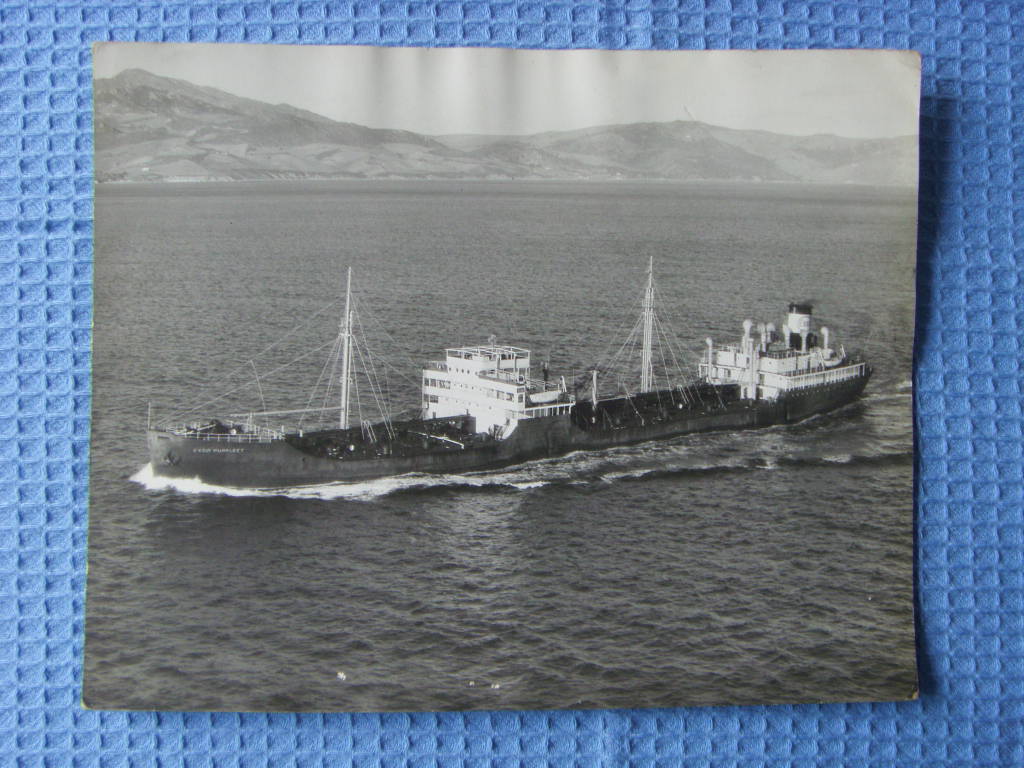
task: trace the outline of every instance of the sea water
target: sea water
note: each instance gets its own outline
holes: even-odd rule
[[[906,698],[915,688],[912,598],[912,385],[915,199],[902,191],[785,185],[436,182],[290,182],[100,186],[96,202],[95,317],[85,698],[92,707],[283,710],[669,706],[683,704]],[[811,301],[836,343],[864,351],[876,371],[861,401],[791,427],[690,436],[463,475],[410,475],[359,483],[251,491],[160,479],[148,465],[144,431],[149,403],[157,419],[223,395],[208,412],[305,406],[337,329],[345,266],[353,266],[363,330],[379,349],[382,387],[400,410],[417,407],[420,364],[451,346],[485,342],[488,337],[525,347],[571,383],[623,339],[635,319],[649,258],[654,257],[660,313],[696,366],[706,337],[735,342],[744,318],[780,323],[789,300]],[[356,407],[362,418],[375,419],[373,394],[363,387]]]

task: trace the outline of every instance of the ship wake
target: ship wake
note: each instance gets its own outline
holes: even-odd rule
[[[332,500],[339,499],[356,500],[370,500],[397,493],[442,487],[504,487],[514,490],[527,490],[548,484],[541,480],[516,478],[512,472],[499,475],[440,475],[412,474],[382,478],[359,482],[340,482],[286,487],[246,488],[211,484],[196,478],[170,478],[155,474],[151,464],[146,464],[129,478],[151,492],[171,491],[191,495],[217,495],[233,497],[252,497]]]

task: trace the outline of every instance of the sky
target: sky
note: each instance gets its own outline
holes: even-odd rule
[[[569,51],[466,48],[411,48],[183,43],[99,43],[93,49],[94,77],[110,77],[134,67],[274,104],[284,103],[338,120],[379,128],[405,129],[431,135],[458,134],[527,134],[613,124],[693,119],[730,128],[765,130],[793,135],[830,134],[864,139],[918,134],[920,63],[917,53],[904,51]]]

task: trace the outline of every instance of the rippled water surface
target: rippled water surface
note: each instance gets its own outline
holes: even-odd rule
[[[911,348],[913,335],[914,199],[893,191],[784,186],[485,183],[276,183],[99,187],[96,206],[94,393],[85,700],[97,708],[372,710],[668,706],[685,704],[906,698],[913,693]],[[310,321],[293,339],[258,359],[268,408],[301,407],[324,359],[312,354],[276,377],[269,371],[337,333],[334,309],[312,316],[340,295],[344,265],[354,265],[360,297],[392,367],[388,385],[400,407],[416,405],[416,365],[449,346],[497,337],[529,348],[568,378],[606,350],[634,304],[650,256],[655,259],[662,310],[696,363],[705,335],[731,341],[745,316],[778,323],[788,300],[811,300],[840,343],[864,350],[877,371],[863,398],[845,409],[787,428],[693,436],[458,476],[413,475],[355,484],[249,491],[156,479],[147,464],[144,430],[150,401],[157,416],[209,397],[214,383],[302,321]],[[252,388],[234,393],[224,407],[260,407]]]

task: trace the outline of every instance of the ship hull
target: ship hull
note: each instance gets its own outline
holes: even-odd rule
[[[643,421],[606,428],[584,428],[569,414],[521,420],[508,438],[469,445],[463,450],[426,451],[412,455],[351,459],[340,459],[310,454],[284,440],[246,441],[227,436],[212,440],[154,430],[148,432],[149,453],[154,473],[170,478],[194,478],[211,485],[250,488],[274,488],[335,482],[353,482],[411,473],[457,473],[508,466],[535,459],[560,456],[578,450],[592,450],[670,438],[693,433],[750,429],[797,422],[845,405],[860,396],[870,376],[870,371],[863,376],[838,383],[794,391],[775,401],[735,401],[710,409],[692,409],[668,419]]]

